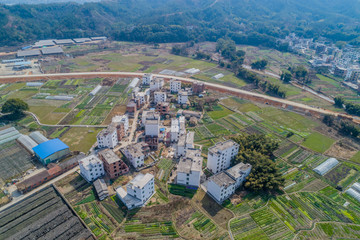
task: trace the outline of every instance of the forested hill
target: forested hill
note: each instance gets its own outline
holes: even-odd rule
[[[207,40],[214,41],[221,37],[228,36],[238,43],[267,46],[280,48],[284,46],[277,46],[275,38],[284,36],[291,32],[307,37],[325,36],[335,41],[346,41],[357,44],[360,40],[360,0],[354,0],[215,0],[111,0],[102,2],[79,4],[71,3],[29,5],[0,5],[0,45],[14,45],[40,39],[59,38],[69,38],[86,36],[105,35],[116,40],[140,41],[149,42],[176,42],[192,40],[199,41]]]

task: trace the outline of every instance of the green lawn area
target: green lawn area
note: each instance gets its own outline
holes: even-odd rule
[[[250,102],[234,97],[230,97],[225,99],[224,99],[220,102],[223,104],[233,109],[237,109],[238,111],[245,112],[256,112],[262,109]]]
[[[210,111],[206,113],[211,117],[211,118],[215,120],[218,119],[225,117],[228,115],[233,113],[232,111],[222,106],[218,105],[219,106],[214,107],[214,111]]]
[[[39,119],[41,123],[46,124],[56,124],[67,114],[64,112],[55,112],[53,111],[57,108],[53,106],[30,106],[30,107],[29,111],[34,113]]]
[[[316,132],[315,132],[306,137],[304,143],[303,141],[302,145],[308,148],[317,152],[324,153],[335,141],[335,140],[331,138]]]
[[[314,127],[318,126],[318,123],[311,119],[296,113],[282,110],[274,108],[264,108],[261,113],[258,113],[258,115],[270,124],[277,124],[280,126],[301,132],[310,132]]]
[[[360,151],[358,151],[350,160],[357,163],[360,163]]]
[[[336,87],[340,87],[340,83],[337,81],[327,77],[320,74],[316,74],[317,77],[322,81],[324,81]]]
[[[102,128],[82,128],[76,127],[78,128],[72,128],[64,134],[61,138],[61,140],[69,146],[71,151],[80,151],[86,153],[88,152],[91,147],[96,141],[96,137],[98,132],[102,130]]]

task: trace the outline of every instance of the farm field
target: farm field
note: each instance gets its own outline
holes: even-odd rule
[[[302,145],[310,149],[320,153],[324,153],[335,141],[335,140],[331,138],[316,132],[315,132],[306,137],[304,143],[303,141]]]
[[[103,129],[101,128],[70,128],[60,139],[66,144],[69,146],[71,151],[80,151],[86,153],[87,153],[92,146],[96,143],[96,139],[97,133],[101,131]]]

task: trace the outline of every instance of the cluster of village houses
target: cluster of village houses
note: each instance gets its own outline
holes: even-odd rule
[[[150,155],[151,151],[157,150],[160,143],[172,149],[173,155],[177,162],[176,173],[174,183],[191,188],[197,188],[202,186],[213,199],[220,203],[230,197],[241,184],[245,181],[251,170],[251,165],[242,163],[231,167],[231,162],[238,153],[239,145],[232,140],[217,143],[208,149],[207,168],[213,175],[206,180],[203,170],[203,158],[201,154],[201,150],[196,148],[194,144],[194,132],[186,130],[186,126],[190,120],[202,118],[202,113],[184,110],[180,110],[174,114],[170,114],[170,104],[181,106],[188,105],[188,95],[200,95],[204,90],[204,84],[196,82],[188,89],[182,88],[181,82],[173,78],[170,82],[170,89],[165,89],[163,78],[155,78],[150,74],[145,74],[142,80],[142,92],[139,87],[134,89],[132,99],[127,106],[127,111],[125,115],[113,117],[111,124],[97,135],[97,153],[89,155],[78,160],[81,175],[89,182],[93,182],[98,195],[101,200],[108,196],[107,185],[102,177],[106,174],[109,179],[114,179],[129,172],[129,166],[114,152],[119,149],[128,162],[137,172],[145,167],[145,159]],[[154,176],[149,173],[144,174],[138,173],[126,186],[115,189],[119,198],[129,209],[143,206],[155,193]],[[129,135],[129,118],[137,117],[136,111],[142,112],[140,119],[133,119],[141,130],[141,135],[132,139],[123,140]],[[164,126],[165,115],[171,116],[171,126]]]

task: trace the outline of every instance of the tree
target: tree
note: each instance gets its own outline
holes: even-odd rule
[[[323,117],[323,121],[322,119],[323,123],[324,123],[328,126],[330,127],[333,126],[334,122],[334,116],[330,115],[326,115]]]
[[[304,83],[310,80],[307,78],[308,72],[306,68],[304,66],[300,65],[301,66],[297,66],[294,70],[293,68],[293,73],[294,73],[296,78],[301,82]]]
[[[345,103],[344,98],[340,96],[338,96],[334,98],[334,105],[339,108],[343,108],[343,106]]]
[[[266,61],[268,60],[263,59],[261,60],[256,61],[252,63],[251,64],[251,68],[253,69],[264,70],[266,67],[268,62]]]
[[[9,114],[8,116],[10,120],[13,120],[21,118],[23,115],[24,117],[24,111],[28,110],[29,108],[28,104],[22,100],[17,98],[13,99],[10,99],[6,101],[2,107],[2,108],[1,112],[5,114]]]
[[[292,75],[288,72],[283,72],[281,75],[281,80],[285,83],[289,83],[291,81]]]
[[[343,121],[340,123],[340,127],[339,132],[347,136],[350,136],[356,138],[359,136],[360,132],[360,130],[353,124],[349,122]]]
[[[239,152],[235,159],[234,158],[234,163],[244,162],[252,165],[252,169],[250,174],[247,178],[247,181],[244,186],[248,189],[258,192],[259,191],[272,192],[277,190],[283,187],[285,181],[280,173],[277,168],[275,162],[271,160],[273,153],[278,147],[279,143],[264,135],[258,135],[254,134],[254,135],[243,136],[243,135],[232,139],[239,144]]]

